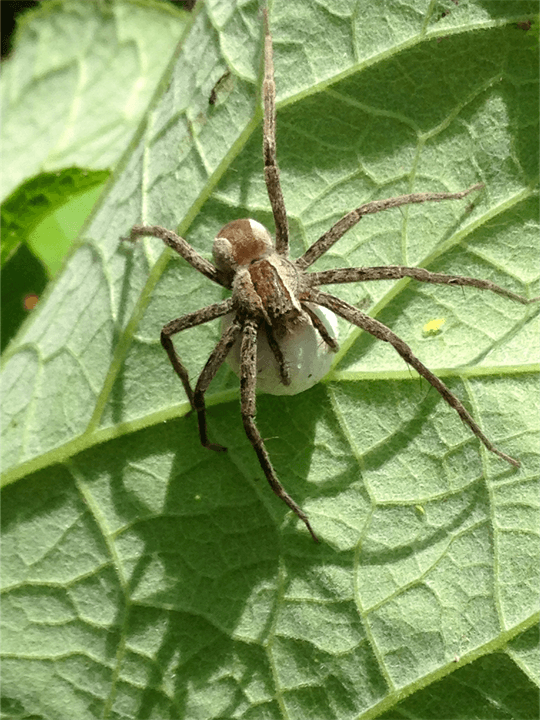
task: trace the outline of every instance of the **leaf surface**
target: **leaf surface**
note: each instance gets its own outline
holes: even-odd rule
[[[182,15],[167,3],[118,1],[106,4],[68,0],[53,0],[19,17],[16,39],[16,52],[3,64],[2,85],[3,120],[1,134],[3,162],[0,196],[3,200],[22,182],[39,173],[77,166],[93,170],[108,170],[115,162],[139,123],[149,98],[170,59],[183,27]]]
[[[536,717],[538,620],[537,385],[538,310],[482,292],[401,282],[337,287],[335,292],[391,326],[469,407],[486,434],[503,450],[523,461],[518,471],[486,452],[450,408],[405,367],[395,352],[343,323],[335,368],[323,383],[296,397],[258,396],[258,423],[279,476],[308,514],[323,543],[316,547],[299,521],[271,494],[241,426],[237,379],[223,366],[208,392],[211,439],[229,447],[226,456],[203,450],[181,386],[158,342],[163,323],[226,296],[152,238],[132,247],[120,241],[139,220],[177,229],[207,258],[218,228],[235,218],[252,217],[274,229],[262,173],[259,86],[261,20],[254,3],[235,8],[209,1],[197,7],[177,58],[106,195],[82,233],[80,245],[5,359],[3,414],[3,689],[6,712],[53,718],[219,718]],[[336,0],[326,4],[274,2],[271,11],[278,93],[278,157],[292,234],[292,254],[296,257],[345,212],[369,200],[421,190],[456,191],[482,181],[486,187],[469,208],[466,202],[415,206],[362,219],[315,267],[402,264],[487,278],[528,297],[538,294],[536,54],[519,26],[537,7],[529,2],[491,2],[436,8],[430,3],[372,5]],[[175,343],[195,379],[220,334],[217,322],[180,335]],[[227,69],[231,75],[213,106],[208,99]],[[445,318],[439,334],[422,333],[427,322]]]

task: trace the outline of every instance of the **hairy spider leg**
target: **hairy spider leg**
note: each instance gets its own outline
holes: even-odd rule
[[[483,189],[483,184],[476,184],[465,190],[455,193],[414,193],[366,203],[351,211],[338,220],[332,227],[313,243],[310,247],[295,263],[298,268],[304,270],[330,249],[344,234],[361,220],[366,214],[373,214],[396,207],[427,202],[439,202],[447,200],[456,200],[461,199],[473,191]]]
[[[138,237],[145,236],[153,236],[162,240],[165,244],[173,249],[195,269],[217,284],[227,288],[231,287],[230,282],[221,271],[216,268],[213,264],[204,258],[192,248],[186,240],[172,231],[160,226],[135,225],[131,230],[130,236],[128,240],[135,241]]]
[[[282,350],[274,335],[273,329],[268,323],[264,323],[264,329],[269,346],[273,354],[279,369],[279,375],[282,383],[287,386],[290,385],[291,381],[290,371],[285,360]]]
[[[284,200],[280,182],[279,173],[276,157],[276,121],[275,98],[276,90],[274,77],[273,54],[272,40],[269,27],[268,12],[266,7],[263,11],[265,32],[264,55],[264,75],[262,92],[264,109],[263,130],[263,153],[265,180],[274,218],[276,231],[276,249],[279,254],[287,258],[289,254],[289,235],[288,222]]]
[[[198,422],[201,444],[206,448],[220,452],[226,451],[225,447],[218,444],[210,443],[207,436],[206,413],[204,395],[210,383],[215,376],[219,368],[222,364],[240,333],[242,328],[240,323],[236,317],[224,333],[215,347],[207,361],[198,379],[194,394],[193,402],[193,406],[197,413]]]
[[[491,281],[464,276],[455,276],[442,273],[437,273],[421,268],[402,266],[382,266],[376,267],[341,268],[308,274],[309,281],[312,286],[331,284],[359,282],[378,280],[397,279],[409,277],[421,282],[437,284],[446,284],[452,286],[470,286],[482,290],[487,290],[525,305],[537,302],[540,298],[526,298],[497,285]]]
[[[380,340],[390,343],[402,358],[433,386],[450,406],[456,410],[462,420],[482,442],[486,448],[517,468],[521,466],[519,461],[497,449],[485,435],[462,403],[435,374],[428,369],[413,353],[410,347],[400,338],[381,322],[363,313],[351,305],[336,297],[317,290],[311,290],[311,297],[313,301],[331,310],[345,319],[369,333]]]
[[[309,522],[307,516],[286,491],[280,482],[274,470],[269,456],[254,420],[256,413],[257,342],[257,335],[260,321],[249,318],[243,322],[241,349],[241,413],[245,432],[253,447],[270,486],[273,491],[304,523],[315,541],[320,542]]]
[[[208,381],[201,393],[201,379],[205,371],[210,374],[211,368],[206,370],[217,351],[223,344],[223,337],[219,341],[200,376],[194,393],[191,387],[188,373],[173,345],[171,337],[184,330],[200,325],[228,314],[233,308],[233,301],[231,297],[221,302],[214,304],[171,321],[162,328],[161,335],[161,343],[167,354],[174,370],[182,382],[192,409],[197,413],[201,443],[205,447],[219,451],[226,450],[221,446],[212,444],[208,442],[206,431],[204,392],[227,353],[223,357]]]
[[[307,303],[301,301],[301,305],[303,309],[309,316],[313,326],[317,331],[322,340],[326,343],[333,352],[337,352],[339,349],[339,345],[336,339],[331,336],[327,329],[327,328],[318,315],[311,309]]]

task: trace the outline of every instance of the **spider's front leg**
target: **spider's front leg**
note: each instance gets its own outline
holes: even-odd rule
[[[265,33],[264,56],[264,75],[262,91],[264,112],[263,129],[263,152],[265,179],[267,190],[273,213],[276,229],[276,250],[282,257],[288,257],[289,251],[289,235],[287,215],[279,175],[279,170],[276,158],[276,121],[275,98],[276,91],[274,76],[272,37],[270,33],[268,17],[268,9],[263,9],[264,17]]]
[[[265,323],[265,331],[268,345],[273,354],[276,361],[281,382],[285,386],[289,386],[291,383],[291,377],[288,365],[285,360],[282,350],[278,342],[274,336],[273,330],[271,326]]]
[[[243,324],[241,348],[241,413],[245,431],[258,457],[259,462],[274,493],[287,504],[290,509],[303,521],[315,541],[320,542],[312,528],[306,515],[285,490],[276,475],[261,436],[255,424],[256,406],[257,346],[257,332],[260,321],[252,319],[246,319]]]
[[[301,270],[305,270],[330,249],[340,238],[366,215],[375,214],[382,211],[407,205],[429,202],[437,202],[462,199],[474,191],[482,189],[483,184],[475,184],[467,189],[456,193],[415,193],[369,202],[349,212],[339,220],[326,232],[299,258],[295,261],[295,265]]]
[[[160,226],[137,225],[132,227],[129,237],[122,239],[134,242],[140,237],[149,236],[153,236],[161,239],[164,243],[175,251],[188,262],[191,266],[214,282],[225,287],[230,287],[230,283],[220,270],[194,250],[185,239],[179,236],[172,231]]]

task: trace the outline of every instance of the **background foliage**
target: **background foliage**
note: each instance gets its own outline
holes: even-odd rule
[[[224,366],[209,391],[211,437],[230,448],[225,458],[200,449],[193,417],[158,341],[165,321],[223,297],[223,293],[151,239],[134,248],[119,241],[140,219],[178,229],[207,258],[217,229],[233,218],[251,216],[273,228],[262,175],[259,86],[261,25],[257,2],[221,3],[209,0],[189,18],[187,30],[167,23],[173,43],[144,42],[156,4],[91,4],[93,37],[106,36],[110,68],[126,68],[124,81],[111,71],[109,88],[72,82],[73,56],[82,78],[103,61],[103,46],[80,42],[90,26],[87,3],[54,3],[56,14],[36,17],[32,81],[4,114],[23,112],[34,122],[18,129],[28,153],[12,189],[38,171],[50,171],[49,138],[36,122],[50,108],[50,82],[73,114],[64,121],[76,152],[65,163],[115,171],[64,269],[5,353],[3,372],[3,715],[51,718],[369,718],[373,717],[536,718],[538,685],[538,338],[537,311],[485,293],[399,282],[341,288],[340,294],[392,326],[467,404],[489,437],[524,464],[518,472],[486,453],[450,409],[407,369],[391,349],[342,324],[340,353],[326,382],[294,398],[258,397],[258,422],[279,476],[307,512],[323,543],[316,547],[303,527],[270,492],[240,425],[236,378]],[[270,5],[278,90],[278,152],[296,256],[344,213],[367,200],[414,190],[459,190],[481,180],[487,188],[472,202],[409,208],[364,219],[316,267],[402,263],[489,278],[521,294],[538,295],[536,2],[501,1],[380,3],[335,0],[322,4],[276,1]],[[154,96],[127,150],[102,141],[114,98],[122,97],[136,69],[139,79],[155,69],[154,52],[163,62],[159,75],[147,83]],[[199,328],[177,342],[194,378],[220,333],[216,324]],[[93,110],[94,136],[73,112],[85,104]],[[422,333],[427,322],[444,317],[440,333]]]

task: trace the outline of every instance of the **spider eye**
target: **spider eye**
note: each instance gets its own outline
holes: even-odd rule
[[[226,272],[233,272],[240,266],[246,266],[255,260],[264,258],[274,251],[274,246],[269,232],[263,225],[252,219],[243,219],[230,222],[221,229],[214,241],[213,248],[214,262],[219,269]]]

